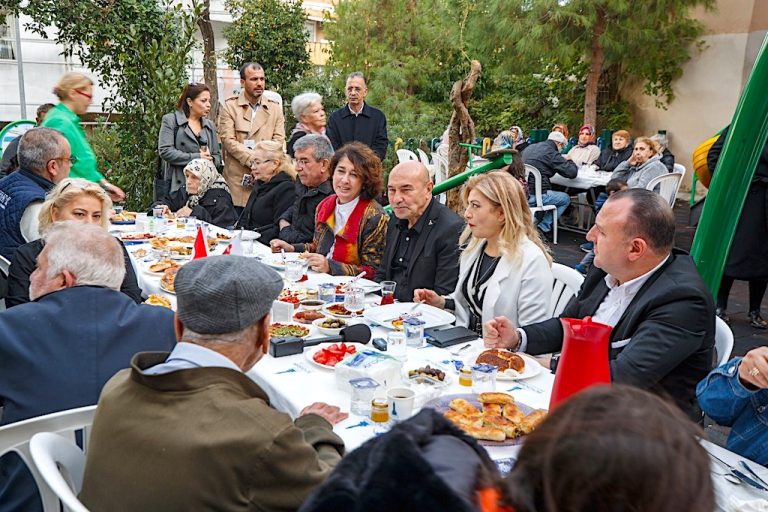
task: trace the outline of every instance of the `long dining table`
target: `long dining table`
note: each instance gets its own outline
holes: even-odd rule
[[[316,364],[305,353],[276,358],[267,354],[246,374],[268,394],[272,406],[296,418],[303,408],[315,402],[323,402],[340,407],[344,411],[350,411],[351,394],[337,387],[335,371]],[[426,365],[443,369],[447,375],[445,388],[440,391],[442,396],[470,394],[472,389],[460,385],[457,373],[450,370],[454,360],[466,360],[468,354],[475,354],[482,350],[483,342],[479,339],[444,349],[424,343],[418,348],[408,346],[398,379],[388,385],[392,387],[402,386],[407,379],[406,370]],[[547,409],[555,376],[546,368],[538,366],[529,378],[514,380],[496,379],[496,390],[511,394],[517,402],[533,409]],[[737,510],[732,507],[736,502],[768,498],[768,494],[743,483],[733,484],[724,477],[725,467],[713,457],[711,468],[719,510]],[[145,294],[158,294],[168,298],[174,309],[176,304],[174,295],[160,288],[160,276],[146,271],[153,258],[149,242],[126,245],[140,285]],[[334,430],[344,441],[349,452],[379,434],[369,417],[350,413],[349,417],[334,426]],[[710,454],[735,467],[742,461],[768,482],[768,469],[703,439],[702,444]],[[500,445],[484,446],[491,458],[497,461],[503,469],[515,461],[523,440],[515,440]],[[307,274],[307,281],[302,283],[286,283],[286,287],[314,287],[323,282],[343,283],[352,278],[319,273],[309,270]],[[276,258],[268,246],[257,241],[244,242],[245,256],[257,258],[268,264]],[[390,330],[364,316],[356,320],[370,325],[373,338],[385,338]],[[366,308],[374,308],[379,304],[380,296],[374,293],[366,293]],[[170,226],[157,236],[189,235],[191,231],[179,231]],[[135,226],[112,226],[116,236],[135,231]],[[233,236],[234,232],[206,225],[209,237],[218,233]],[[210,254],[222,254],[228,244],[219,243]],[[307,340],[322,337],[313,326]],[[144,249],[148,255],[137,256],[138,249]],[[526,358],[527,365],[539,364],[530,358]],[[417,394],[417,412],[420,405]]]

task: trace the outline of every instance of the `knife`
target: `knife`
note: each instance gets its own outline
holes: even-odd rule
[[[740,462],[739,460],[739,465],[745,469],[752,477],[765,487],[768,487],[768,483],[765,482],[745,461],[741,460]]]
[[[764,486],[744,473],[738,470],[715,455],[707,450],[707,451],[711,458],[718,462],[726,468],[727,468],[730,473],[741,481],[757,489],[764,491],[768,491],[768,489]]]

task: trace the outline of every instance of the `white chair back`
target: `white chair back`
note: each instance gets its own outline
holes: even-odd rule
[[[88,512],[87,508],[80,502],[77,496],[82,487],[85,464],[85,454],[76,444],[57,434],[45,432],[36,434],[30,440],[30,450],[33,463],[42,477],[45,486],[62,502],[65,512]]]
[[[419,159],[416,154],[409,150],[405,149],[398,149],[396,153],[398,158],[399,164],[407,161],[418,161]]]
[[[547,314],[550,317],[556,317],[560,315],[572,297],[577,295],[585,278],[579,272],[574,269],[558,263],[553,263],[552,268],[554,283],[552,295]]]
[[[74,442],[76,430],[83,429],[83,440],[87,448],[88,428],[92,423],[96,405],[84,407],[55,413],[14,423],[0,427],[0,455],[10,452],[16,452],[21,458],[31,471],[40,492],[44,512],[59,512],[59,499],[44,484],[42,477],[32,462],[30,451],[30,440],[35,434],[43,432],[57,432],[65,435]]]
[[[526,164],[525,163],[526,181],[531,173],[534,177],[534,186],[535,206],[530,206],[531,213],[535,215],[535,213],[540,211],[543,212],[551,211],[553,216],[553,243],[557,245],[557,231],[558,227],[557,210],[555,205],[544,205],[542,197],[542,180],[540,171],[532,165]]]
[[[432,164],[429,159],[429,157],[422,149],[418,148],[417,149],[417,153],[420,161],[424,166],[429,168]]]
[[[669,203],[671,207],[674,207],[677,191],[679,188],[683,175],[677,172],[673,172],[655,177],[647,184],[646,189],[653,191],[658,187],[658,193]]]
[[[731,354],[734,344],[734,338],[733,333],[727,323],[718,317],[716,317],[715,346],[717,366],[719,366],[730,360]]]
[[[434,184],[436,185],[448,178],[448,160],[444,157],[436,152],[433,155],[433,161],[435,168],[434,180]],[[445,204],[447,195],[444,193],[439,195],[438,199],[441,203]]]

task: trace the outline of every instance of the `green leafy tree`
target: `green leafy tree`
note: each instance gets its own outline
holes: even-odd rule
[[[690,48],[702,33],[702,24],[690,17],[691,10],[698,6],[712,9],[715,0],[487,0],[481,10],[483,15],[474,17],[471,32],[473,41],[488,53],[510,57],[501,63],[506,70],[537,69],[543,59],[554,62],[564,70],[579,64],[585,65],[584,82],[584,122],[596,125],[598,88],[606,79],[605,71],[610,69],[618,73],[620,80],[642,80],[645,84],[645,93],[656,96],[658,106],[663,106],[674,99],[672,84],[682,73],[681,67],[690,57]]]
[[[0,6],[30,16],[33,21],[27,27],[47,39],[51,25],[56,27],[55,40],[64,47],[66,56],[76,56],[110,92],[104,106],[104,110],[121,113],[119,121],[111,128],[101,127],[114,133],[100,133],[97,139],[118,147],[117,153],[111,148],[96,148],[101,169],[126,192],[128,206],[135,208],[146,206],[151,198],[157,155],[157,139],[162,115],[175,109],[175,103],[185,82],[191,50],[194,44],[195,22],[200,13],[196,6],[190,13],[174,0],[130,0],[110,1],[74,0],[33,0],[21,8],[18,1],[3,0]]]
[[[269,89],[280,91],[293,82],[303,76],[310,66],[306,45],[308,34],[304,27],[305,15],[300,1],[290,0],[227,0],[227,6],[233,18],[233,22],[225,28],[224,33],[229,47],[224,51],[224,58],[232,68],[239,69],[245,62],[254,61],[259,63],[264,67]]]

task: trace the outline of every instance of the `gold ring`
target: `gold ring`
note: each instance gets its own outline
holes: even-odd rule
[[[748,374],[752,377],[756,377],[760,372],[758,368],[754,367],[753,368],[749,370]]]

